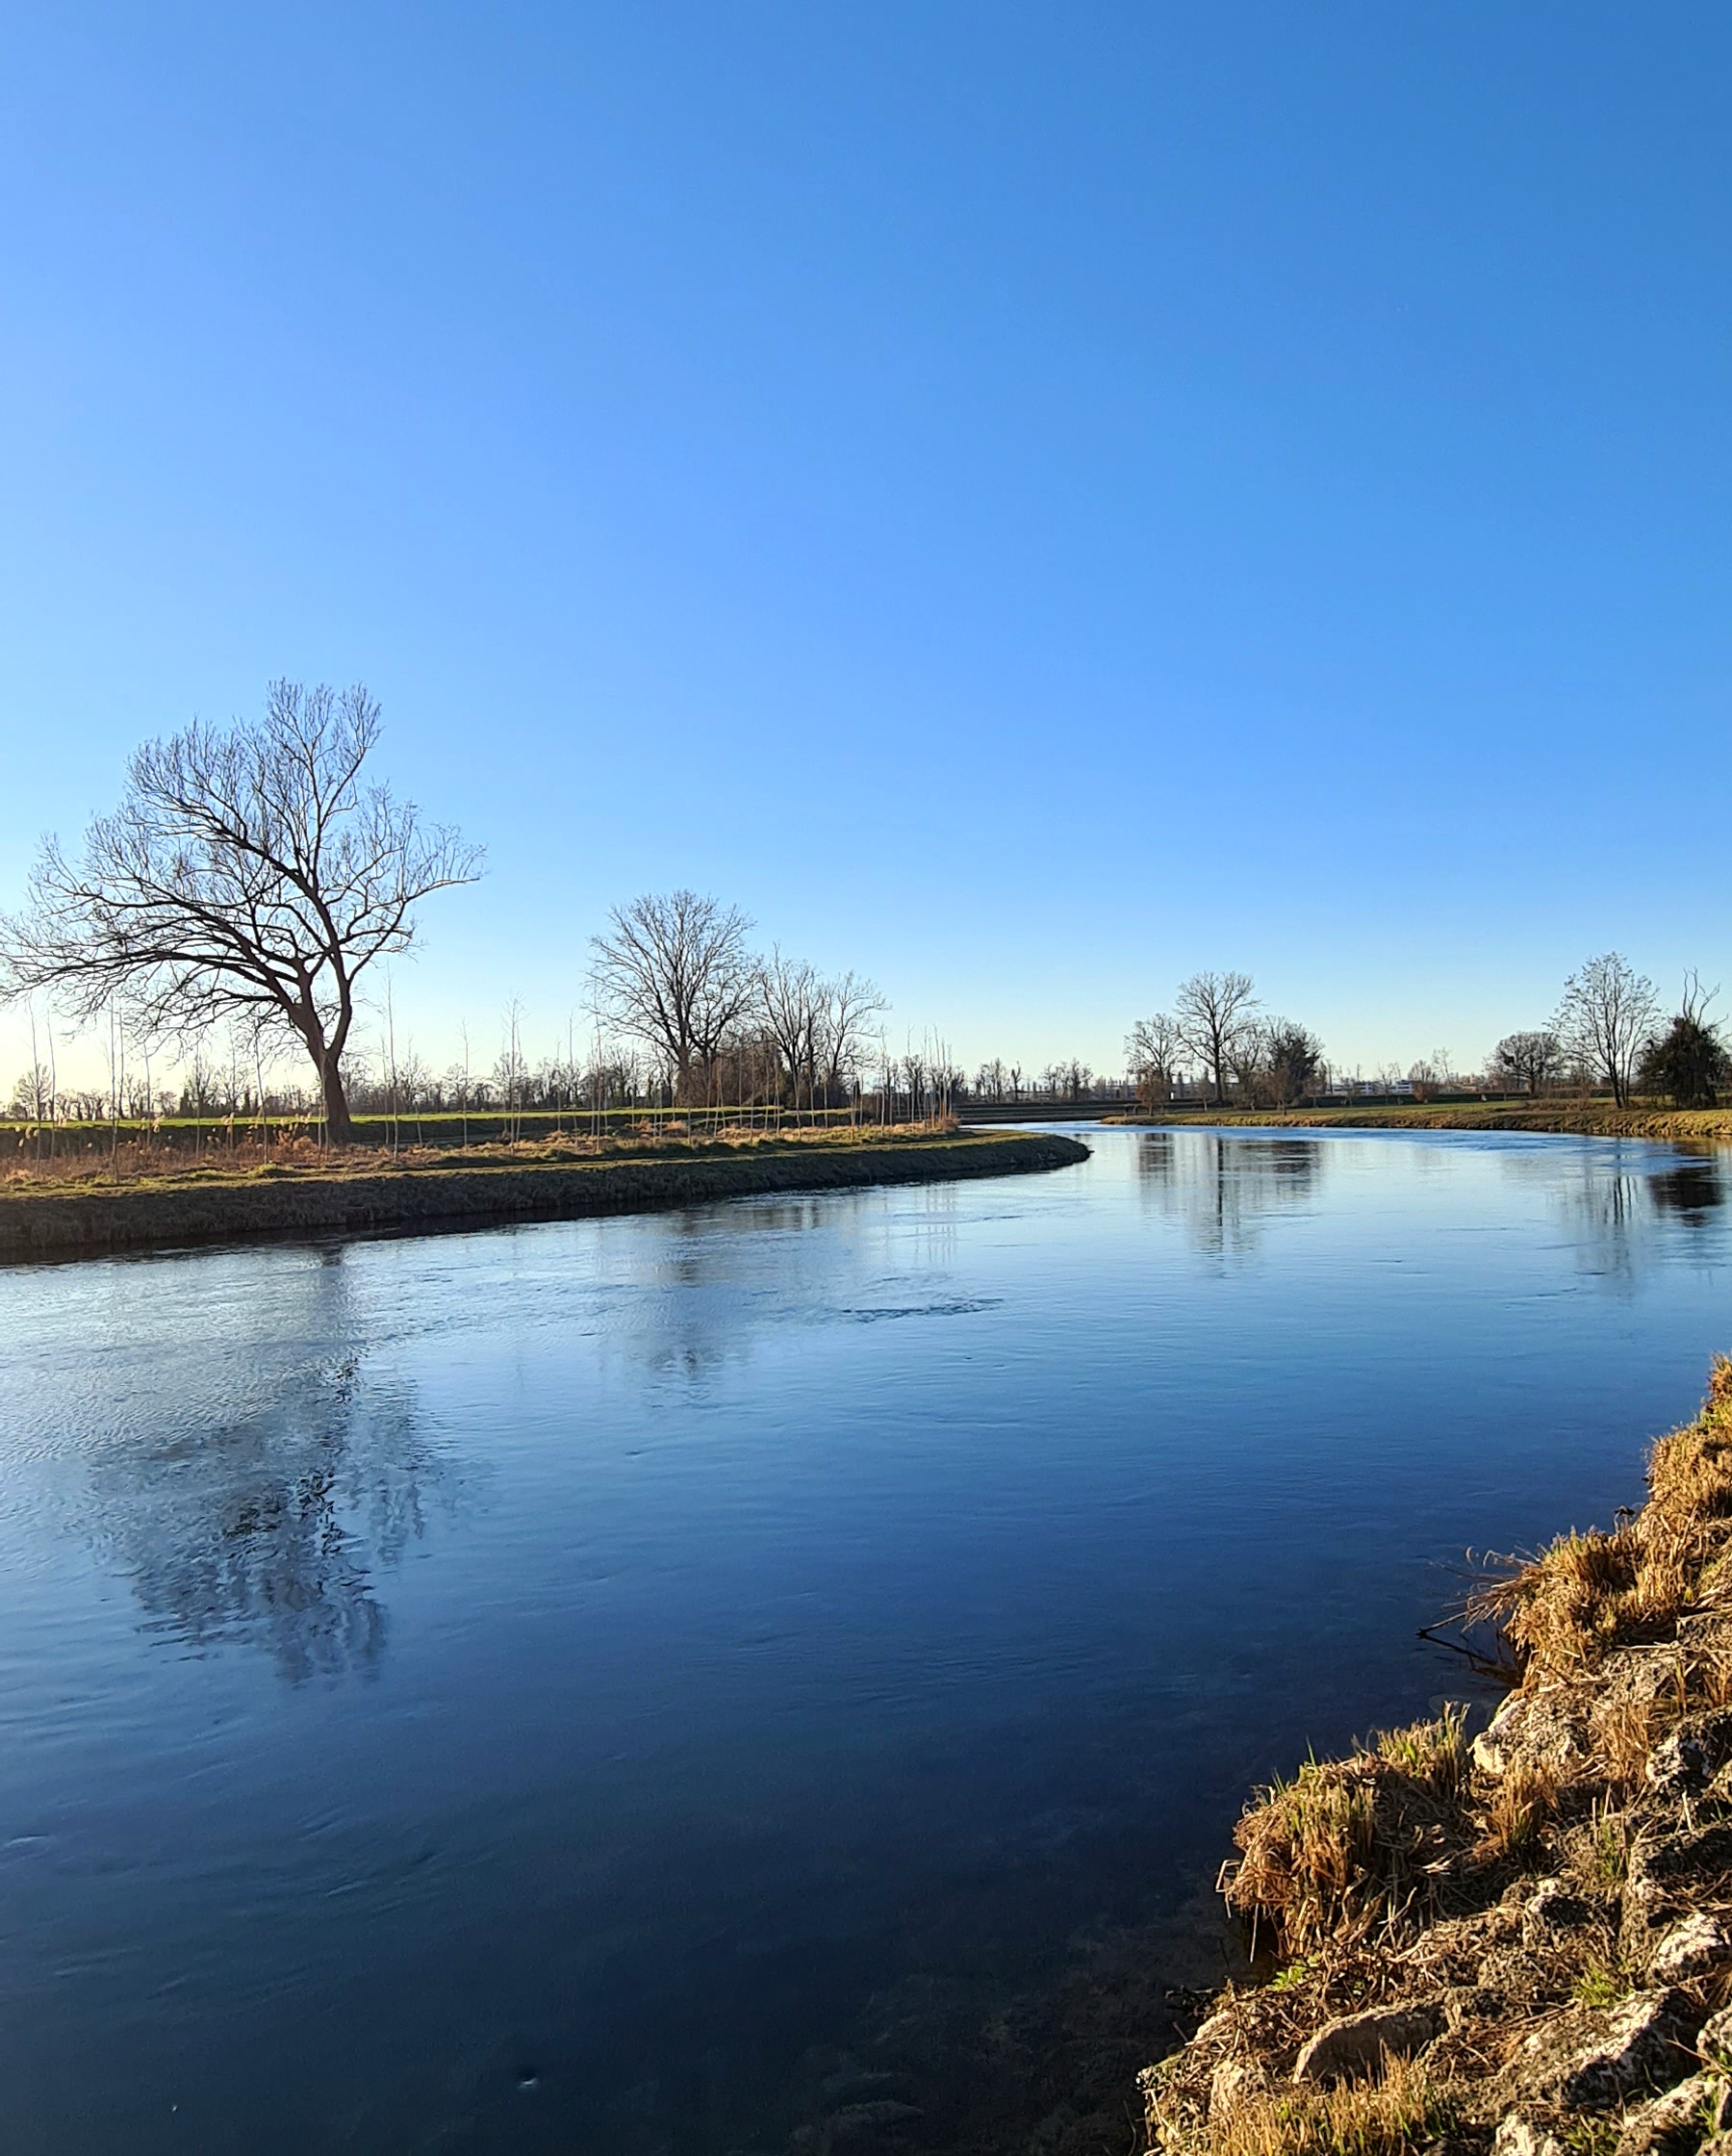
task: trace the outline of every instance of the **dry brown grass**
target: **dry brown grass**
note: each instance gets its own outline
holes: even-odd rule
[[[1494,1622],[1508,1643],[1521,1675],[1568,1680],[1597,1668],[1613,1647],[1668,1637],[1683,1618],[1717,1598],[1732,1536],[1732,1361],[1719,1356],[1714,1365],[1707,1400],[1697,1421],[1655,1442],[1648,1462],[1649,1500],[1639,1514],[1610,1533],[1595,1529],[1562,1536],[1537,1557],[1479,1590],[1467,1605],[1469,1620]]]
[[[1407,2060],[1389,2059],[1382,2075],[1338,2084],[1329,2089],[1250,2090],[1211,2111],[1207,2136],[1211,2156],[1397,2156],[1434,2141],[1451,2123],[1449,2110],[1422,2067]]]
[[[955,1134],[958,1126],[955,1117],[918,1124],[802,1126],[777,1130],[733,1123],[694,1136],[687,1123],[658,1121],[595,1138],[579,1131],[511,1142],[492,1139],[467,1147],[402,1142],[399,1146],[358,1144],[332,1149],[302,1134],[273,1136],[267,1145],[255,1126],[237,1126],[232,1133],[213,1129],[200,1149],[133,1138],[109,1150],[84,1149],[40,1158],[19,1152],[0,1165],[0,1191],[13,1195],[144,1186],[166,1189],[265,1175],[343,1176],[646,1158],[722,1152],[732,1154],[793,1146],[836,1149],[871,1143],[907,1143]]]
[[[1229,1906],[1256,1926],[1267,1922],[1284,1953],[1306,1956],[1326,1943],[1341,1945],[1410,1930],[1436,1913],[1436,1888],[1441,1874],[1469,1846],[1469,1829],[1460,1800],[1468,1766],[1462,1714],[1452,1709],[1439,1718],[1385,1734],[1341,1761],[1308,1761],[1292,1781],[1271,1784],[1249,1808],[1235,1832],[1241,1857],[1225,1884]]]
[[[1608,1783],[1620,1793],[1629,1794],[1643,1787],[1645,1765],[1667,1720],[1653,1701],[1625,1696],[1603,1702],[1593,1713],[1592,1727],[1596,1757]]]
[[[1559,1782],[1553,1771],[1538,1761],[1517,1761],[1500,1778],[1485,1812],[1482,1833],[1473,1852],[1478,1860],[1487,1863],[1524,1860],[1535,1852],[1544,1828],[1557,1808]]]

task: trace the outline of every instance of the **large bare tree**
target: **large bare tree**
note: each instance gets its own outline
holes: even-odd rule
[[[1226,1102],[1226,1078],[1241,1040],[1259,1008],[1252,977],[1239,972],[1200,971],[1182,984],[1176,999],[1175,1012],[1182,1044],[1203,1063],[1210,1074],[1217,1106]]]
[[[363,775],[379,732],[379,706],[359,684],[341,693],[279,680],[270,685],[264,721],[222,729],[200,724],[136,751],[119,808],[92,822],[74,860],[51,837],[34,869],[26,911],[0,923],[0,988],[13,996],[41,989],[85,1020],[119,1000],[145,1033],[195,1040],[221,1017],[294,1036],[313,1061],[332,1141],[353,1135],[342,1070],[362,975],[377,959],[407,951],[416,934],[414,908],[430,893],[475,880],[482,855],[447,827],[421,825],[417,808]]]
[[[1652,983],[1615,951],[1588,961],[1566,983],[1553,1026],[1566,1044],[1594,1075],[1610,1086],[1617,1106],[1626,1104],[1636,1065],[1661,1011]]]
[[[728,1034],[752,1004],[759,980],[745,944],[751,922],[737,911],[684,889],[669,895],[647,894],[612,911],[610,934],[593,938],[598,1001],[624,1033],[646,1043],[673,1075],[676,1099],[685,1106],[707,1103],[716,1080],[718,1061]]]

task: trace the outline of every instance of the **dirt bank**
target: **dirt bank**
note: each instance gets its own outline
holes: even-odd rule
[[[1646,1505],[1609,1533],[1572,1534],[1489,1584],[1470,1612],[1496,1632],[1515,1682],[1488,1729],[1469,1743],[1460,1713],[1380,1736],[1349,1759],[1302,1765],[1292,1782],[1260,1793],[1240,1821],[1223,1889],[1270,1954],[1266,1980],[1222,1993],[1185,2045],[1142,2075],[1149,2146],[1180,2156],[1393,2156],[1404,2150],[1480,2156],[1732,2156],[1732,1363],[1719,1360],[1699,1420],[1653,1446]]]
[[[1086,1160],[1087,1147],[1058,1135],[949,1136],[879,1144],[868,1142],[706,1149],[639,1158],[401,1168],[384,1172],[266,1168],[242,1177],[104,1188],[89,1185],[0,1194],[0,1259],[12,1261],[144,1247],[344,1232],[429,1231],[501,1221],[561,1219],[682,1206],[741,1195],[932,1181],[1038,1171]]]

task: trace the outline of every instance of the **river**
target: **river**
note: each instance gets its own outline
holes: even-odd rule
[[[1088,1130],[1089,1165],[1051,1174],[423,1238],[258,1247],[9,1270],[0,1276],[0,2135],[9,2152],[564,2150],[722,2156],[1044,2148],[1078,2156],[1130,2145],[1131,2071],[1159,2046],[1169,1987],[1213,1981],[1230,1948],[1207,1892],[1250,1784],[1463,1687],[1460,1664],[1416,1633],[1460,1594],[1465,1550],[1516,1550],[1640,1500],[1642,1441],[1694,1411],[1716,1348],[1732,1348],[1732,1167],[1651,1144],[1517,1136]]]

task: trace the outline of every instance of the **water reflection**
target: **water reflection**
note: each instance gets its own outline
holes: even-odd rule
[[[418,1435],[414,1397],[406,1386],[374,1393],[347,1363],[309,1372],[275,1403],[217,1429],[171,1424],[156,1442],[123,1441],[105,1448],[92,1462],[91,1482],[102,1524],[97,1539],[136,1593],[148,1630],[198,1654],[234,1642],[264,1649],[288,1682],[375,1669],[387,1638],[387,1616],[376,1582],[425,1531],[430,1499],[448,1496],[442,1461]]]
[[[1584,1146],[1565,1152],[1543,1148],[1509,1152],[1504,1163],[1515,1180],[1539,1187],[1576,1249],[1579,1268],[1625,1288],[1634,1288],[1643,1272],[1643,1246],[1658,1233],[1678,1226],[1694,1239],[1706,1233],[1728,1199],[1726,1168],[1717,1155],[1669,1154],[1655,1146]]]
[[[911,1194],[838,1192],[804,1197],[776,1197],[637,1221],[606,1245],[611,1263],[603,1304],[602,1330],[635,1366],[692,1386],[706,1380],[721,1367],[747,1361],[762,1338],[794,1323],[869,1322],[924,1316],[954,1316],[996,1303],[949,1292],[959,1254],[956,1186],[936,1184]]]
[[[1203,1254],[1217,1261],[1243,1260],[1254,1253],[1270,1219],[1306,1207],[1314,1197],[1323,1173],[1327,1142],[1309,1139],[1262,1137],[1235,1132],[1154,1130],[1141,1135],[1137,1150],[1138,1181],[1145,1202],[1183,1221],[1190,1242]]]
[[[453,1508],[463,1483],[447,1454],[424,1435],[414,1383],[400,1373],[369,1382],[361,1357],[368,1322],[354,1307],[340,1250],[332,1249],[279,1268],[263,1296],[239,1259],[208,1259],[195,1333],[189,1335],[185,1282],[164,1265],[125,1264],[89,1275],[86,1299],[54,1313],[64,1339],[46,1327],[39,1350],[63,1367],[54,1431],[81,1456],[86,1474],[69,1521],[131,1584],[148,1632],[196,1656],[232,1644],[264,1651],[287,1682],[376,1669],[389,1632],[379,1582],[427,1530],[431,1515]]]
[[[1648,1177],[1648,1186],[1657,1210],[1676,1217],[1694,1226],[1705,1225],[1710,1215],[1727,1202],[1727,1176],[1720,1157],[1712,1155],[1682,1158],[1677,1166]]]

